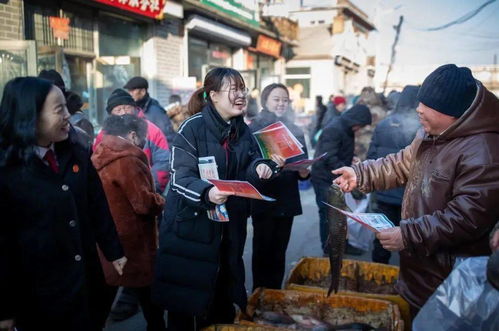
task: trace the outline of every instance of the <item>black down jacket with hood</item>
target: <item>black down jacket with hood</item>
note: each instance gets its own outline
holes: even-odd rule
[[[417,131],[421,126],[419,120],[416,110],[418,104],[417,95],[420,87],[410,85],[405,87],[401,94],[393,112],[384,119],[378,123],[373,134],[372,140],[367,155],[367,159],[376,159],[387,156],[389,154],[396,153],[410,144],[413,140]],[[400,187],[394,189],[383,191],[377,191],[377,199],[385,203],[396,205],[401,205],[404,192],[404,187]]]
[[[311,179],[313,183],[326,182],[331,183],[335,177],[331,171],[344,166],[350,166],[354,155],[354,150],[355,136],[352,127],[357,126],[363,126],[371,124],[371,114],[368,107],[364,105],[355,105],[340,116],[333,119],[323,131],[316,146],[315,158],[326,152],[326,157],[312,165]]]
[[[246,239],[246,229],[250,208],[249,199],[230,196],[225,204],[230,218],[229,222],[214,222],[208,218],[207,210],[216,207],[209,200],[208,192],[213,185],[201,179],[198,168],[199,158],[213,156],[216,161],[219,178],[223,180],[247,180],[256,185],[261,181],[256,172],[256,168],[261,162],[275,168],[273,161],[260,159],[256,141],[241,116],[232,119],[230,123],[226,123],[212,106],[208,105],[203,108],[202,112],[192,116],[181,125],[172,147],[172,176],[166,202],[164,217],[160,229],[155,280],[152,295],[153,300],[169,311],[199,316],[205,314],[213,301],[222,258],[227,260],[230,277],[226,285],[231,293],[231,298],[243,311],[246,306],[245,274],[242,256]]]

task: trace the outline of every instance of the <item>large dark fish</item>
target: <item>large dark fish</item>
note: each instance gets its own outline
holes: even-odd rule
[[[328,292],[328,297],[332,292],[337,293],[338,291],[340,278],[341,274],[342,262],[346,244],[347,236],[347,217],[343,214],[333,208],[328,208],[328,217],[327,215],[329,229],[328,244],[331,275],[331,283]],[[343,193],[338,185],[332,184],[328,191],[328,204],[342,210],[348,210]]]

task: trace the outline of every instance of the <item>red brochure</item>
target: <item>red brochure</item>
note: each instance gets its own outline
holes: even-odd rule
[[[286,159],[303,154],[302,146],[298,140],[282,122],[276,122],[258,131],[253,133],[259,146],[263,158],[269,159],[273,153],[281,156]]]
[[[263,195],[252,185],[246,181],[225,180],[209,179],[207,180],[221,191],[225,193],[231,193],[236,196],[255,199],[269,201],[275,201],[275,199]]]

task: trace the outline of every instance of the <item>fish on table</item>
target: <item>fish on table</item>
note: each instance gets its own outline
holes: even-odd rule
[[[349,323],[341,325],[331,325],[331,324],[312,316],[299,314],[287,314],[286,312],[262,311],[257,310],[253,321],[257,323],[257,324],[266,325],[292,330],[330,331],[359,331],[386,330],[383,328],[376,329],[373,327],[364,323]]]

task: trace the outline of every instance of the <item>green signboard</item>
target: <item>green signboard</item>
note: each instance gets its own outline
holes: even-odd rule
[[[257,10],[257,0],[200,0],[201,3],[208,5],[217,9],[236,18],[257,26],[259,26],[259,22]]]

